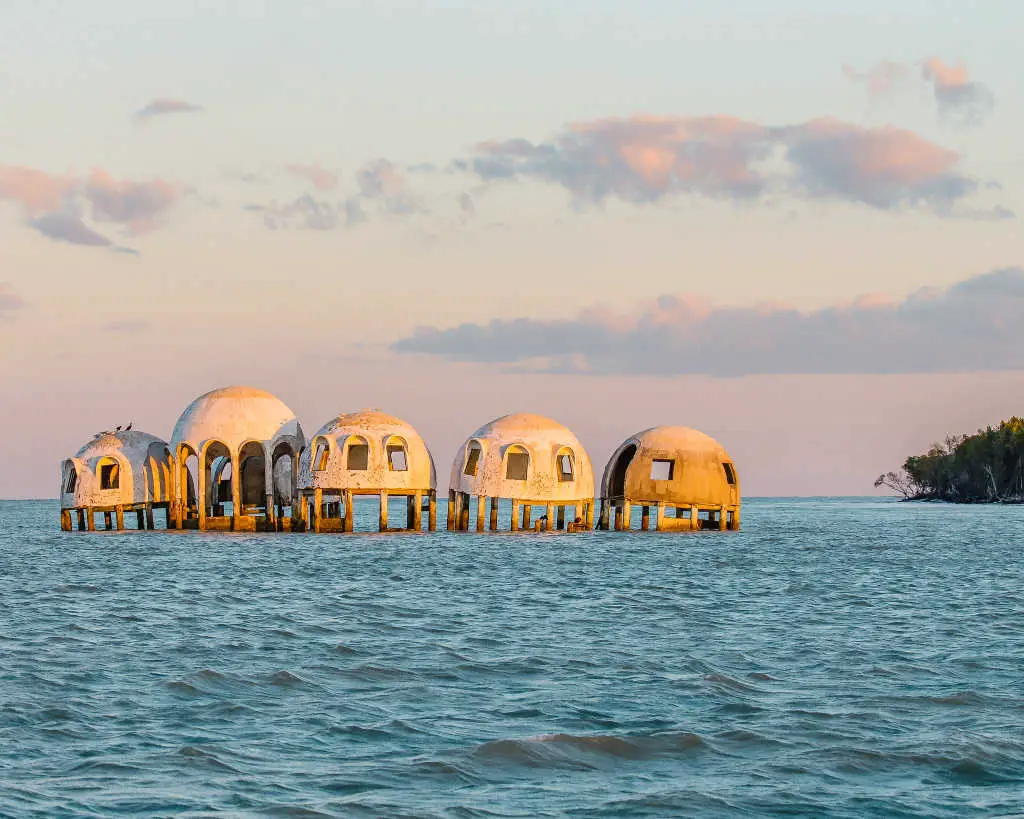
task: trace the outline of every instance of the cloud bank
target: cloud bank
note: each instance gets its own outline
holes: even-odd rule
[[[576,208],[615,199],[637,204],[651,203],[682,194],[748,202],[770,193],[815,200],[820,199],[858,203],[885,210],[917,208],[945,216],[977,215],[973,209],[957,207],[982,184],[960,170],[960,156],[908,130],[892,127],[866,128],[827,117],[789,126],[771,127],[729,116],[668,117],[638,116],[574,123],[550,140],[538,143],[515,139],[480,144],[473,156],[454,161],[452,168],[474,174],[487,182],[534,180],[557,185],[569,192]]]
[[[509,319],[442,329],[423,327],[392,345],[394,352],[426,354],[456,361],[502,364],[521,371],[563,373],[738,376],[758,374],[889,373],[927,373],[1024,369],[1024,268],[1008,268],[976,276],[942,290],[927,287],[897,301],[865,296],[850,303],[804,312],[781,306],[717,307],[688,296],[667,295],[625,314],[591,310],[566,320]]]
[[[288,170],[293,173],[304,178],[312,184],[316,190],[323,191],[327,191],[332,190],[337,187],[338,182],[338,178],[337,174],[324,168],[318,164],[294,164],[288,166]]]
[[[137,121],[146,121],[159,116],[177,113],[195,113],[205,111],[203,107],[180,99],[170,98],[156,98],[134,114]]]
[[[141,182],[117,179],[103,169],[95,169],[84,177],[51,174],[34,168],[0,165],[0,199],[20,205],[27,225],[47,238],[83,246],[112,246],[112,241],[85,222],[86,213],[92,222],[115,224],[134,236],[153,230],[183,195],[180,186],[160,179]]]

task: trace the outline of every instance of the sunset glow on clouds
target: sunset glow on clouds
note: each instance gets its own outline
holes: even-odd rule
[[[824,4],[800,0],[706,4],[564,2],[493,4],[337,4],[142,4],[107,0],[54,17],[38,4],[14,4],[0,31],[0,380],[0,423],[25,432],[0,453],[28,464],[18,486],[0,485],[0,495],[52,493],[53,466],[111,413],[127,411],[155,433],[194,395],[225,383],[252,382],[314,415],[389,403],[443,443],[505,411],[538,410],[574,421],[597,459],[626,432],[656,423],[693,423],[744,448],[750,492],[868,491],[875,474],[931,439],[1022,411],[1007,386],[1019,367],[1024,237],[1014,217],[1024,205],[1015,45],[1004,34],[1024,26],[1024,6],[985,7],[948,21],[926,0]],[[829,423],[792,407],[791,388],[829,395],[830,406],[864,429],[865,447],[818,486],[800,484],[801,464],[780,464],[757,430],[827,443]],[[953,372],[986,388],[953,401]],[[883,412],[879,390],[901,395],[902,412]]]

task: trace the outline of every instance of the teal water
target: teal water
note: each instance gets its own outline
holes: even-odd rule
[[[943,817],[1024,815],[1024,507],[915,505],[873,500],[752,500],[744,503],[743,532],[681,534],[202,535],[197,533],[59,533],[53,502],[0,502],[0,816],[482,816],[672,816]]]

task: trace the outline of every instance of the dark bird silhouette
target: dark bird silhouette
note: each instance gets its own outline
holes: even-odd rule
[[[122,425],[118,425],[115,429],[115,432],[120,432],[122,429]]]
[[[133,427],[134,421],[131,421],[127,426],[124,431],[130,431]]]

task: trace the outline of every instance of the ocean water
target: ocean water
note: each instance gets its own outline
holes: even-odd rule
[[[870,500],[747,500],[741,532],[677,534],[204,535],[192,532],[61,534],[53,502],[0,502],[0,816],[411,816],[673,816],[944,817],[1024,815],[1024,507],[963,507]]]

